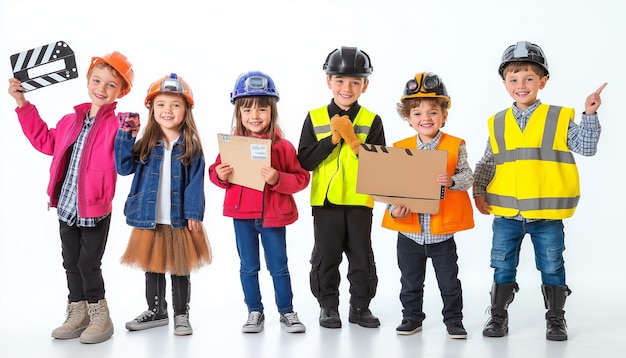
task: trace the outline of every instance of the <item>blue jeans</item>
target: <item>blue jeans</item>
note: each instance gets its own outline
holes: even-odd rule
[[[534,247],[536,268],[541,272],[542,283],[551,286],[565,286],[565,272],[563,254],[565,249],[564,240],[564,226],[561,220],[542,220],[529,222],[503,218],[495,218],[492,225],[493,235],[491,254],[491,265],[494,269],[494,282],[498,284],[515,283],[517,269],[522,241],[525,235],[529,234]]]
[[[259,236],[262,244],[266,265],[273,280],[275,299],[279,313],[285,313],[293,311],[292,301],[293,297],[289,272],[287,262],[286,239],[286,227],[263,228],[263,219],[233,219],[237,248],[240,259],[240,278],[244,294],[244,299],[249,312],[255,311],[264,312],[259,284],[258,273],[260,269],[260,259]]]
[[[442,315],[444,323],[448,324],[462,321],[463,317],[462,310],[463,306],[461,282],[458,278],[458,270],[456,244],[454,238],[449,239],[440,243],[421,245],[402,234],[398,232],[397,249],[397,255],[398,265],[401,272],[401,287],[400,298],[403,308],[403,318],[420,323],[426,318],[423,308],[424,285],[426,270],[427,259],[430,258],[434,269],[443,303]]]

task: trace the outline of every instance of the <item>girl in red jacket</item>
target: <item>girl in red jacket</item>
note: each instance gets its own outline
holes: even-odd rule
[[[278,123],[277,103],[280,98],[272,79],[265,73],[254,71],[240,75],[231,94],[231,102],[235,105],[233,117],[233,133],[237,135],[271,139],[271,166],[262,167],[259,174],[266,183],[262,191],[231,183],[229,180],[238,163],[222,163],[220,155],[209,169],[210,180],[216,185],[226,190],[224,202],[223,215],[233,217],[237,248],[240,259],[240,277],[244,294],[244,299],[248,309],[248,318],[241,331],[245,333],[257,333],[263,331],[264,321],[264,309],[261,299],[258,275],[260,269],[259,238],[263,248],[267,267],[272,277],[281,326],[285,331],[290,333],[305,332],[306,328],[293,310],[292,300],[293,296],[287,261],[286,240],[286,226],[296,221],[299,216],[293,194],[306,188],[310,179],[310,173],[301,167],[294,147],[283,135]]]

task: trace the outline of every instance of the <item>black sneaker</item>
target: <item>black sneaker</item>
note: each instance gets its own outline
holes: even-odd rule
[[[380,322],[378,318],[372,314],[369,308],[357,308],[350,305],[349,316],[349,323],[356,323],[362,327],[371,328],[375,328],[380,326]]]
[[[154,312],[149,310],[144,312],[131,321],[127,322],[125,325],[126,328],[131,331],[135,331],[147,329],[162,326],[168,325],[169,322],[167,313],[165,314],[157,314]]]
[[[448,337],[452,338],[453,339],[466,339],[467,337],[467,333],[463,326],[462,322],[456,322],[452,323],[446,324]]]
[[[411,335],[418,332],[422,330],[422,324],[417,322],[406,319],[403,319],[401,323],[396,329],[396,333],[400,335]]]

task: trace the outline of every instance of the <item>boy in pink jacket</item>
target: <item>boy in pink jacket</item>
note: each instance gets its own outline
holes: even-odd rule
[[[56,128],[49,128],[34,105],[27,101],[24,95],[25,89],[19,80],[14,78],[9,79],[9,93],[17,102],[16,112],[24,133],[34,148],[43,153],[52,156],[48,189],[49,205],[57,208],[59,220],[63,262],[69,290],[65,322],[51,332],[52,337],[59,339],[80,338],[81,343],[98,343],[108,340],[113,334],[114,330],[105,296],[104,282],[101,270],[101,262],[106,246],[117,176],[114,161],[114,140],[120,124],[138,128],[138,115],[129,113],[115,115],[116,99],[124,96],[130,91],[134,77],[132,66],[125,56],[116,51],[100,57],[93,57],[87,74],[87,87],[91,103],[83,103],[74,107],[74,112],[66,115],[57,123]]]

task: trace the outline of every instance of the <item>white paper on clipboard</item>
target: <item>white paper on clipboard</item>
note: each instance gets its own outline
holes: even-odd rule
[[[229,163],[233,169],[233,172],[229,179],[229,182],[257,190],[263,191],[265,183],[260,174],[261,167],[271,165],[271,139],[266,139],[228,134],[218,134],[218,144],[222,163]]]

